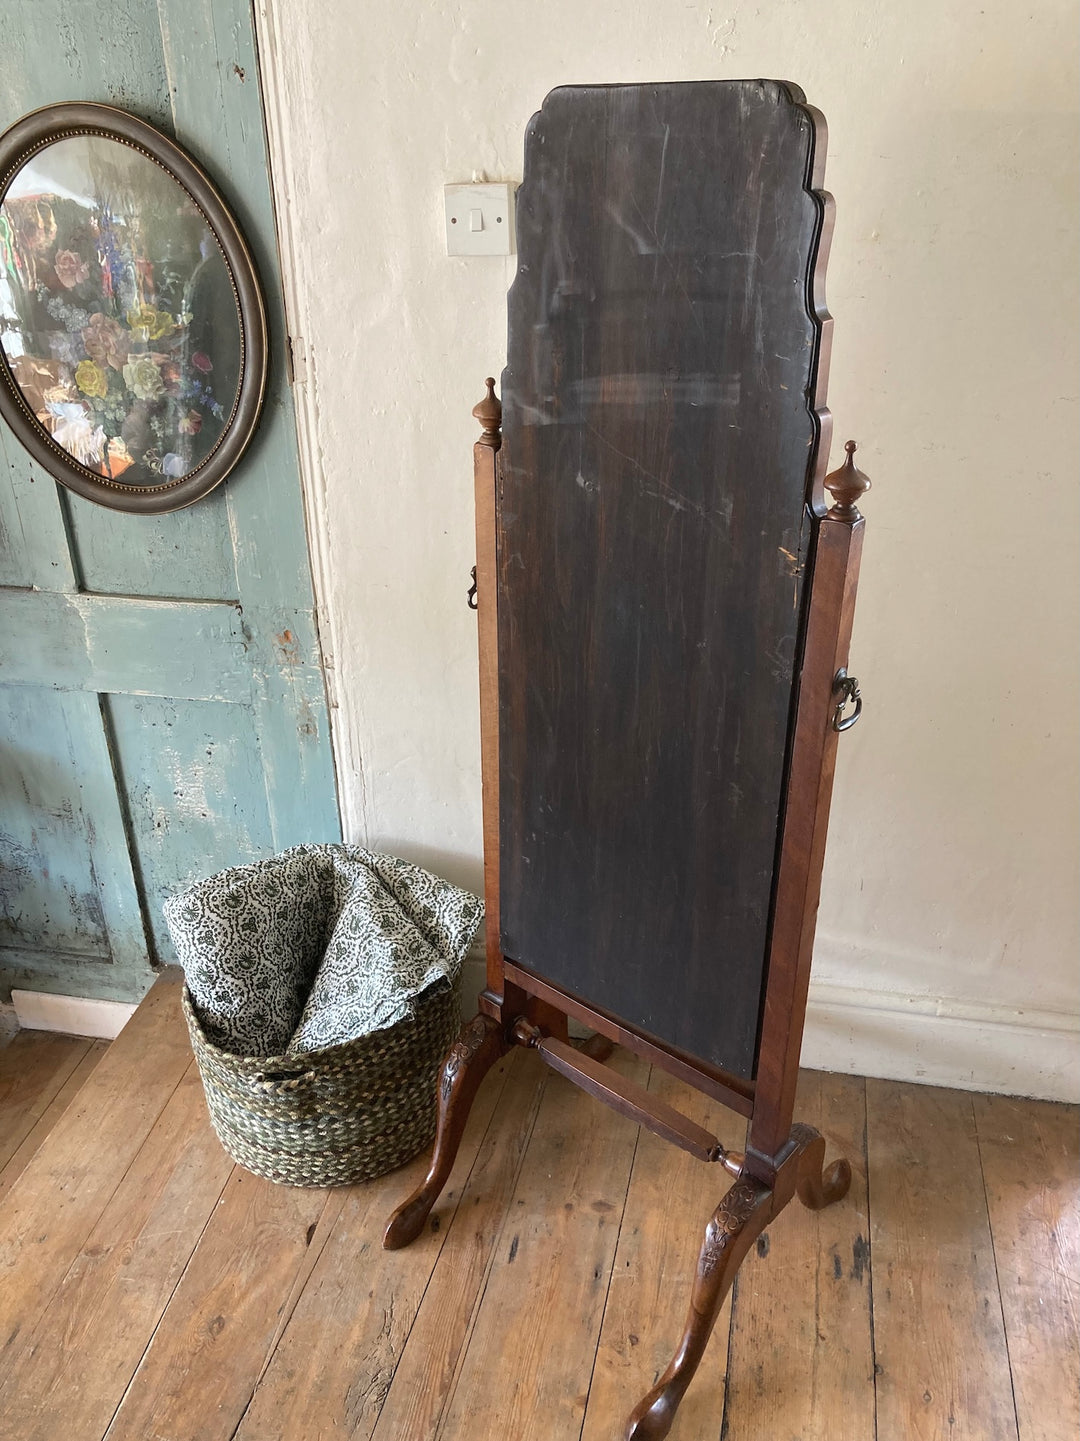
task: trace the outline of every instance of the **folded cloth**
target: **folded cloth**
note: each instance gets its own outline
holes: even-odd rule
[[[197,883],[165,903],[165,914],[191,998],[208,1039],[224,1050],[249,1057],[313,1050],[368,1034],[409,1016],[416,997],[431,985],[452,985],[484,912],[477,897],[407,862],[349,845],[301,845],[263,861],[232,868]]]
[[[316,1050],[386,1028],[411,1014],[415,998],[434,984],[452,985],[483,915],[483,904],[474,895],[399,859],[350,848],[336,849],[332,859],[334,873],[333,928],[297,1026],[287,1048],[290,1053]]]

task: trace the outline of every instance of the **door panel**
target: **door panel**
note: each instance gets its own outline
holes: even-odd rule
[[[25,687],[5,690],[0,721],[4,763],[0,776],[0,835],[8,860],[4,876],[5,912],[0,924],[5,946],[40,951],[48,947],[81,959],[109,960],[109,938],[97,888],[93,852],[94,829],[82,806],[79,783],[96,770],[88,729],[81,696],[72,698]]]
[[[7,684],[39,685],[44,677],[56,688],[169,696],[191,699],[250,700],[252,691],[251,643],[239,603],[220,601],[180,603],[164,599],[11,590],[4,595],[4,625],[0,635],[0,675]]]
[[[126,996],[129,992],[116,979],[148,984],[152,977],[122,811],[100,702],[96,694],[58,692],[42,687],[0,687],[0,897],[0,953],[11,983],[57,990],[62,979],[73,994]]]
[[[42,588],[57,591],[69,591],[75,588],[74,570],[69,552],[63,515],[57,496],[58,487],[31,459],[7,428],[0,422],[0,551],[0,585]],[[0,75],[3,74],[4,58],[0,49]],[[7,121],[0,94],[0,115]]]
[[[0,126],[57,99],[115,103],[171,133],[218,180],[248,239],[267,294],[271,369],[263,418],[248,452],[227,483],[187,510],[159,517],[122,515],[73,496],[37,467],[5,429],[0,435],[0,701],[6,729],[0,739],[0,893],[0,999],[11,985],[133,1000],[147,988],[153,965],[173,958],[160,912],[164,897],[196,877],[304,841],[340,837],[327,711],[305,534],[257,68],[249,6],[242,0],[115,0],[107,7],[41,0],[11,9],[0,56]]]
[[[239,598],[229,529],[227,492],[220,487],[193,507],[169,516],[123,516],[121,526],[115,513],[77,496],[66,493],[60,501],[66,513],[73,559],[82,589],[93,592],[194,599],[209,597]]]
[[[241,864],[271,853],[274,843],[253,707],[205,701],[182,703],[162,698],[114,695],[108,701],[133,847],[138,860],[154,954],[169,957],[172,953],[161,908],[165,899],[206,868],[205,857],[227,853],[230,864]]]

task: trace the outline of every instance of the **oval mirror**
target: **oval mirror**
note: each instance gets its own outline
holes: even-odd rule
[[[123,112],[95,104],[62,104],[31,113],[0,136],[0,411],[32,456],[63,484],[91,500],[124,511],[163,512],[191,504],[220,482],[237,463],[257,425],[267,378],[266,320],[261,291],[248,247],[214,185],[191,157],[153,127]]]

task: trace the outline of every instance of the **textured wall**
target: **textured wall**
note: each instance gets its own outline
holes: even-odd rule
[[[859,3],[698,6],[455,3],[364,7],[362,25],[325,0],[259,0],[259,28],[307,472],[309,518],[336,701],[338,763],[350,836],[424,860],[462,882],[480,884],[480,806],[474,621],[463,601],[473,547],[469,410],[505,356],[505,300],[514,261],[445,257],[440,187],[483,170],[489,179],[520,178],[523,125],[551,86],[570,83],[768,75],[797,81],[830,120],[828,182],[838,199],[828,295],[836,323],[830,398],[840,440],[854,434],[874,483],[853,656],[867,702],[863,723],[843,740],[819,933],[807,1057],[812,1063],[988,1087],[1065,1095],[1065,1070],[1076,1049],[1077,550],[1076,421],[1076,37],[1071,4],[1052,0],[1021,16],[1003,0],[916,1],[904,7]]]

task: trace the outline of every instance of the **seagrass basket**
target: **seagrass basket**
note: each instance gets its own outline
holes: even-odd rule
[[[182,1005],[214,1128],[227,1153],[240,1165],[275,1182],[301,1186],[335,1186],[373,1178],[406,1163],[433,1140],[436,1123],[436,1079],[440,1064],[461,1027],[458,986],[440,983],[417,997],[412,1015],[381,1031],[311,1052],[260,1058],[239,1056],[220,1049],[206,1037],[186,986],[182,993]]]

